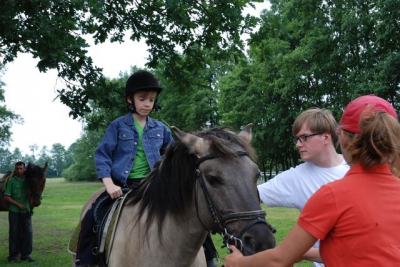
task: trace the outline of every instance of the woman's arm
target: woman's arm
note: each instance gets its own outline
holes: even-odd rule
[[[318,239],[307,232],[297,224],[296,224],[278,247],[271,249],[249,256],[243,256],[240,251],[231,245],[232,253],[226,256],[224,266],[227,267],[242,267],[274,266],[290,266],[299,261],[303,256],[312,246]]]
[[[316,262],[318,262],[322,263],[322,260],[320,256],[319,249],[320,248],[311,248],[303,255],[302,259],[305,260]]]

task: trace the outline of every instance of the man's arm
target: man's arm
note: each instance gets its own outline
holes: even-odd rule
[[[12,204],[16,205],[19,209],[24,210],[26,209],[25,205],[22,204],[16,201],[8,195],[4,195],[4,200],[9,203]]]

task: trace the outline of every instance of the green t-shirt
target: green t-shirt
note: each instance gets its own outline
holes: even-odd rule
[[[150,169],[143,147],[142,143],[143,135],[143,127],[135,120],[134,119],[134,123],[139,135],[139,141],[137,144],[137,150],[133,165],[129,175],[128,174],[128,178],[134,179],[139,178],[143,178],[147,176],[150,171]]]
[[[26,179],[22,180],[15,176],[8,181],[6,189],[4,193],[4,195],[8,195],[9,196],[14,200],[26,206],[26,210],[22,210],[15,205],[11,203],[9,203],[9,211],[23,213],[25,213],[30,210],[29,200],[28,196],[29,190],[28,183]]]

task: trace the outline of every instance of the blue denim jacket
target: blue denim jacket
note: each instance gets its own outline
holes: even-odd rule
[[[137,150],[139,135],[134,125],[133,117],[131,113],[117,119],[110,123],[103,138],[95,152],[95,165],[99,180],[105,177],[110,177],[121,185],[125,185],[128,176],[133,165]],[[161,160],[161,156],[165,153],[167,146],[174,141],[170,129],[161,122],[147,116],[147,122],[144,129],[142,144],[151,171],[157,162]]]

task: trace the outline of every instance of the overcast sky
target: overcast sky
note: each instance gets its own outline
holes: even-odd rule
[[[57,73],[54,69],[46,73],[40,73],[36,66],[38,60],[34,59],[30,54],[20,54],[15,61],[6,65],[6,70],[1,79],[6,85],[4,86],[5,92],[6,105],[8,109],[20,115],[24,120],[24,124],[14,124],[12,128],[12,141],[9,150],[12,152],[16,146],[21,149],[23,153],[31,154],[30,146],[36,144],[39,148],[36,154],[45,146],[49,149],[56,143],[61,143],[66,149],[80,137],[82,125],[78,120],[74,120],[68,115],[70,110],[67,106],[61,103],[57,97],[56,89],[64,88],[57,78]],[[129,71],[131,66],[144,67],[148,53],[147,53],[145,44],[134,43],[129,41],[121,45],[109,43],[91,47],[89,54],[93,59],[96,66],[103,68],[104,75],[111,78],[117,78],[120,71]]]
[[[7,110],[8,109],[20,115],[25,121],[22,125],[14,124],[12,128],[12,141],[9,148],[11,152],[17,147],[25,154],[31,154],[30,146],[34,145],[38,145],[36,156],[45,145],[49,151],[54,143],[61,143],[66,149],[81,136],[82,124],[77,120],[73,120],[68,114],[70,109],[55,98],[57,97],[56,89],[60,89],[64,87],[57,79],[57,73],[54,69],[46,73],[40,73],[36,66],[38,60],[34,59],[30,54],[20,54],[15,61],[6,65],[6,70],[0,79],[6,84],[4,87]],[[148,54],[144,42],[138,43],[133,42],[128,39],[124,44],[114,44],[106,43],[89,47],[89,54],[93,59],[95,66],[103,68],[103,73],[106,77],[115,78],[122,72],[129,71],[132,66],[144,67]],[[258,15],[261,10],[268,7],[270,3],[267,2],[256,5],[258,10],[251,10],[252,15]]]

